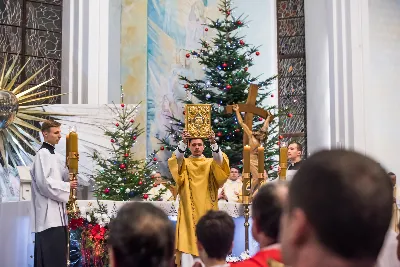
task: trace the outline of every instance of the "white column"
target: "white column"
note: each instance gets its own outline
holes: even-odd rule
[[[305,33],[306,57],[306,81],[307,87],[306,91],[307,101],[307,149],[310,154],[322,149],[331,147],[331,138],[330,125],[331,121],[330,112],[330,108],[329,57],[328,31],[329,25],[327,18],[328,14],[327,2],[319,0],[305,0],[305,25],[306,29]]]
[[[344,0],[305,0],[306,37],[307,75],[307,96],[308,148],[311,153],[324,148],[343,148],[354,149],[364,153],[366,148],[365,139],[365,119],[364,96],[363,92],[367,77],[368,57],[368,27],[366,23],[368,19],[368,0],[354,0],[350,1]]]
[[[106,0],[102,1],[94,0],[65,0],[63,11],[63,51],[62,74],[62,91],[69,94],[62,98],[62,103],[79,104],[104,104],[113,102],[119,102],[120,72],[120,36],[121,0]]]

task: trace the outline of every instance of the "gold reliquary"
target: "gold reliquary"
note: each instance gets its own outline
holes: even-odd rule
[[[207,138],[212,130],[211,127],[211,110],[212,106],[209,104],[187,104],[185,107],[185,130],[190,134],[192,138]]]

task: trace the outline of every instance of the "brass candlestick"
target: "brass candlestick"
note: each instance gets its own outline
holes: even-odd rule
[[[250,173],[243,173],[242,177],[243,177],[242,193],[241,197],[244,208],[244,215],[245,221],[244,225],[245,229],[245,250],[248,251],[249,249],[249,225],[250,227],[249,221],[250,215],[250,211],[249,207],[251,202],[251,184]]]
[[[80,213],[79,208],[76,202],[77,198],[76,196],[77,192],[76,188],[74,188],[70,190],[70,194],[69,201],[67,205],[67,210],[68,214],[71,218],[75,218],[80,215],[78,214]],[[77,162],[79,161],[79,154],[74,152],[69,152],[68,161],[68,165],[70,176],[70,181],[77,181],[78,168],[74,166],[78,166]]]
[[[80,212],[79,208],[77,204],[77,195],[76,197],[77,192],[76,188],[72,188],[70,192],[69,200],[67,204],[67,212],[69,219],[77,219],[79,216]],[[76,152],[69,152],[67,158],[67,166],[69,170],[70,180],[71,181],[77,181],[78,168],[79,154]],[[70,266],[70,232],[68,228],[67,249],[67,266]]]

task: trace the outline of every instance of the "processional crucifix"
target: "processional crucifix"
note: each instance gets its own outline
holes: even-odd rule
[[[256,99],[259,87],[253,83],[250,86],[247,100],[245,104],[229,105],[225,107],[225,112],[229,114],[236,113],[237,118],[244,131],[243,140],[243,145],[250,145],[250,160],[251,172],[253,177],[250,180],[250,173],[243,172],[242,201],[244,205],[245,227],[245,249],[249,250],[249,234],[248,230],[249,226],[249,205],[251,201],[251,197],[255,190],[256,185],[260,186],[264,180],[264,173],[259,173],[257,166],[259,163],[258,157],[264,157],[264,149],[262,149],[262,155],[257,154],[261,145],[267,139],[269,123],[274,119],[270,112],[256,106]],[[253,120],[255,114],[265,119],[265,122],[260,131],[253,131]],[[240,112],[246,113],[243,121]],[[261,162],[264,162],[263,158]]]

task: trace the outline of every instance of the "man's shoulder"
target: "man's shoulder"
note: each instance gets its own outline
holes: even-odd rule
[[[271,260],[275,262],[281,262],[281,254],[279,249],[267,249],[269,250],[264,250],[260,251],[253,256],[252,258],[245,260],[244,261],[232,264],[232,267],[260,267],[264,266],[269,267],[268,262]]]

